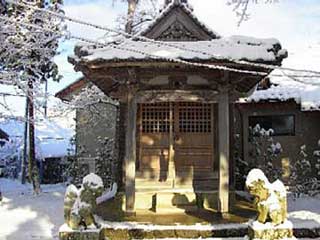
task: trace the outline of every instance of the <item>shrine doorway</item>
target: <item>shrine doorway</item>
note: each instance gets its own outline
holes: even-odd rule
[[[149,181],[150,186],[162,186],[168,188],[192,188],[195,190],[213,190],[215,187],[212,181],[215,177],[215,138],[216,134],[215,119],[215,104],[210,103],[192,102],[163,102],[159,103],[142,103],[138,105],[137,128],[138,132],[137,137],[137,177],[142,180],[145,187],[147,186]],[[139,187],[139,181],[137,181],[137,187]]]

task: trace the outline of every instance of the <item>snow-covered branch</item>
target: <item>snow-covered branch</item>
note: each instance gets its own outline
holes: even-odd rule
[[[233,11],[236,13],[238,20],[238,21],[237,25],[240,26],[242,22],[246,21],[250,18],[250,14],[248,11],[249,5],[252,4],[269,4],[276,3],[280,0],[230,0],[226,3],[229,5],[233,7]]]

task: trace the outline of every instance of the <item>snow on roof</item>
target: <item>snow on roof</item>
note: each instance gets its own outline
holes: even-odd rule
[[[309,74],[311,77],[307,77],[308,74],[292,72],[284,74],[280,70],[276,70],[270,75],[270,79],[272,86],[265,90],[256,90],[251,96],[240,101],[251,102],[269,101],[272,100],[280,101],[295,100],[299,104],[301,104],[301,111],[313,111],[320,110],[320,76],[315,78],[315,75]],[[316,44],[316,45],[304,47],[294,50],[298,53],[290,55],[286,61],[285,59],[283,66],[301,69],[306,69],[318,71],[320,70],[320,44]],[[293,78],[288,75],[295,75]],[[302,75],[305,77],[298,77]]]
[[[43,120],[35,122],[36,152],[37,157],[41,159],[48,158],[68,156],[68,149],[71,149],[70,140],[74,134],[74,130],[70,124],[66,124],[65,122],[51,121],[45,119],[41,119]],[[19,143],[22,147],[23,143],[22,139],[24,134],[24,122],[22,121],[11,119],[0,119],[0,127],[8,133],[10,139],[18,139]]]
[[[184,12],[192,18],[197,25],[198,25],[214,39],[222,37],[218,34],[218,33],[214,31],[208,26],[198,19],[194,13],[193,12],[193,7],[188,3],[183,2],[174,0],[169,4],[162,9],[160,14],[142,31],[137,35],[144,35],[157,25],[158,22],[166,16],[167,16],[170,11],[176,7],[180,7]]]
[[[281,46],[278,40],[274,39],[263,39],[241,36],[232,36],[230,37],[216,39],[209,41],[203,41],[169,42],[172,46],[150,43],[142,41],[135,41],[128,39],[124,40],[119,46],[130,50],[124,50],[110,47],[95,49],[87,45],[77,45],[77,54],[85,61],[108,61],[112,62],[117,61],[135,61],[158,60],[165,60],[169,58],[177,58],[185,60],[203,61],[222,60],[243,60],[259,62],[264,62],[277,63],[287,56],[286,50],[280,50]]]

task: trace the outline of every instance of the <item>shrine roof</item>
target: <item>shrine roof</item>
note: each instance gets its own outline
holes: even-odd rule
[[[178,59],[188,61],[206,62],[223,61],[237,61],[241,60],[245,61],[265,63],[279,65],[283,59],[287,57],[287,51],[281,48],[281,43],[277,40],[272,38],[268,39],[263,39],[241,36],[233,36],[205,41],[192,41],[159,43],[153,42],[130,40],[132,39],[123,39],[119,44],[112,44],[107,47],[100,48],[90,45],[77,45],[75,49],[76,55],[71,57],[73,63],[83,62],[84,63],[112,62],[163,61],[169,62],[173,59]]]

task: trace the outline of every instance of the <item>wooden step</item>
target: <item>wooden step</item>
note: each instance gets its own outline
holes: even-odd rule
[[[199,180],[191,181],[193,180],[188,180],[176,179],[174,182],[171,178],[166,181],[154,181],[146,179],[136,179],[136,190],[138,191],[141,189],[155,189],[155,191],[159,189],[181,188],[182,189],[193,189],[196,191],[213,191],[218,189],[218,180],[216,179],[209,179]]]

